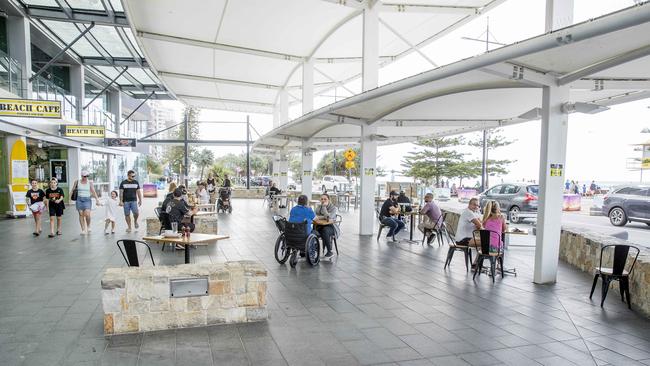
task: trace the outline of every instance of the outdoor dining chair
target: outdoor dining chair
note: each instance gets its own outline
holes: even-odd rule
[[[608,292],[609,286],[612,281],[619,281],[619,286],[621,295],[621,299],[624,303],[627,299],[628,308],[631,309],[631,299],[629,289],[629,277],[632,272],[640,252],[639,248],[635,246],[619,244],[602,246],[601,251],[599,265],[595,270],[594,279],[589,299],[592,298],[599,276],[602,281],[602,291],[601,306],[602,308]],[[613,247],[613,256],[609,253],[611,250],[607,252],[609,258],[608,263],[611,262],[611,267],[603,267],[603,254],[609,247]],[[637,250],[632,260],[629,255],[630,249]],[[630,261],[629,269],[625,268]]]
[[[503,260],[503,245],[502,236],[497,232],[492,230],[482,229],[473,231],[473,237],[475,241],[480,241],[480,246],[477,247],[478,251],[478,255],[473,279],[482,272],[483,263],[486,258],[490,261],[490,270],[493,284],[495,281],[495,275],[496,265],[499,264],[502,279],[504,275]],[[491,243],[495,236],[497,243]]]
[[[155,263],[152,254],[151,249],[148,244],[142,241],[127,239],[117,240],[117,245],[122,255],[128,266],[133,267],[140,267],[140,261],[138,255],[138,246],[142,247],[143,245],[147,250],[152,263],[155,267]],[[145,252],[145,258],[147,253]]]

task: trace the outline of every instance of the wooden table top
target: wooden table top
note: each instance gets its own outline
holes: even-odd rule
[[[229,239],[229,235],[213,234],[191,233],[190,238],[181,237],[177,238],[173,237],[165,237],[161,235],[153,236],[147,236],[143,237],[143,241],[150,241],[160,243],[171,243],[184,245],[188,244],[195,245],[206,245],[212,242],[227,239]]]
[[[311,222],[316,225],[322,225],[320,226],[330,225],[334,223],[327,220],[321,220],[315,219]]]
[[[200,209],[203,208],[214,208],[215,206],[215,204],[211,204],[207,203],[209,204],[199,204],[192,206]]]

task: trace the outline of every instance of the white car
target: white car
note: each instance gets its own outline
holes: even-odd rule
[[[348,190],[350,187],[350,183],[346,177],[342,176],[326,175],[319,183],[314,185],[316,187],[320,187],[323,192],[331,191],[335,192],[344,191]]]

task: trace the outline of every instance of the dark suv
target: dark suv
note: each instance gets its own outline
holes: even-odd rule
[[[604,196],[604,201],[602,209],[603,214],[609,217],[611,224],[617,226],[623,226],[629,222],[635,221],[645,223],[650,226],[650,186],[632,185],[616,187],[609,193]]]
[[[482,209],[486,206],[488,200],[494,200],[498,202],[503,213],[507,213],[511,223],[518,223],[524,218],[537,218],[539,186],[523,183],[510,183],[508,184],[501,184],[493,187],[484,192],[479,195],[480,205]]]

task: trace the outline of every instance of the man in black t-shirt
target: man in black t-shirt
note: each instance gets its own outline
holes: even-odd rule
[[[138,182],[135,178],[136,174],[133,170],[129,170],[127,174],[127,179],[123,180],[119,186],[120,206],[123,206],[127,227],[127,232],[131,232],[131,219],[130,214],[133,213],[135,230],[139,228],[138,220],[139,212],[139,207],[142,203],[142,193],[141,188]]]
[[[184,226],[189,227],[192,232],[194,229],[194,224],[190,222],[183,222],[186,215],[192,215],[199,211],[195,208],[190,209],[186,204],[182,198],[184,192],[178,187],[173,193],[174,198],[166,204],[166,211],[169,216],[170,223],[177,222],[179,230]]]
[[[398,195],[396,191],[391,191],[388,199],[384,202],[380,211],[380,220],[382,224],[388,226],[390,229],[388,233],[387,232],[387,237],[392,237],[393,242],[396,242],[395,235],[401,230],[405,227],[405,223],[394,216],[396,216],[399,212],[399,206],[397,200]]]
[[[50,219],[50,233],[48,236],[51,238],[55,237],[54,227],[55,225],[55,216],[56,218],[57,228],[56,235],[61,235],[62,217],[65,206],[64,201],[64,191],[58,186],[58,182],[56,178],[51,178],[49,185],[45,192],[46,198],[46,203],[48,207]]]

